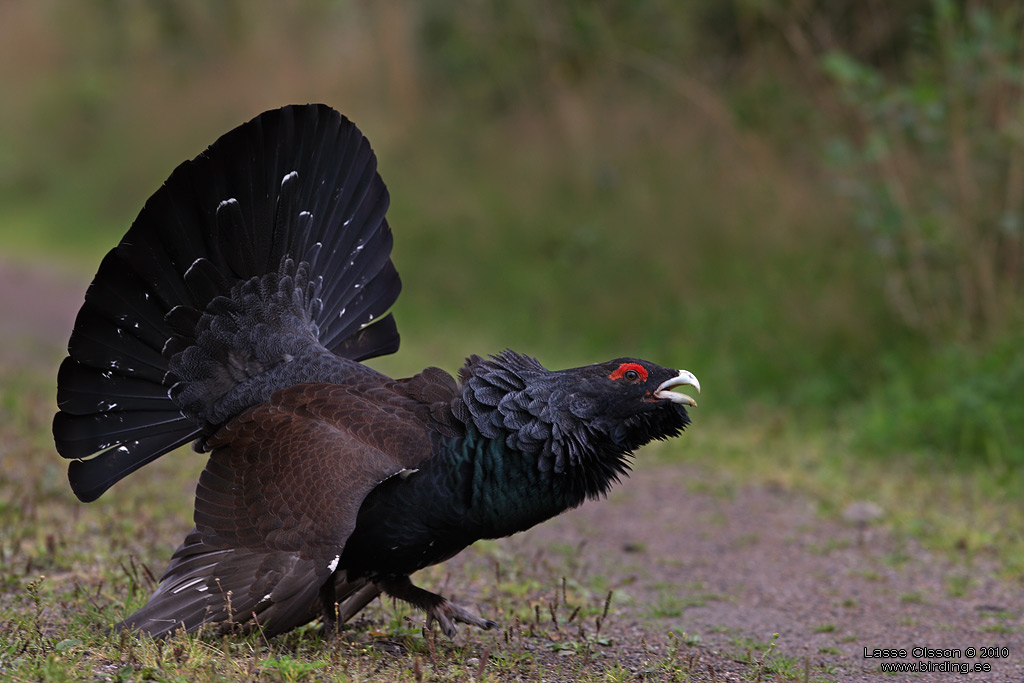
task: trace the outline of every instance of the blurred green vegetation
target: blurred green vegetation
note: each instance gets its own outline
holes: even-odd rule
[[[93,269],[169,171],[232,126],[288,102],[324,101],[347,113],[373,141],[391,194],[395,257],[406,286],[396,310],[405,341],[402,353],[379,364],[393,373],[413,372],[429,362],[454,370],[465,355],[515,347],[554,367],[632,354],[693,370],[706,385],[701,409],[739,420],[787,421],[820,432],[843,427],[864,452],[989,466],[1011,478],[1024,459],[1024,406],[1013,398],[1024,377],[1022,303],[1021,16],[1011,3],[856,0],[571,1],[567,2],[293,0],[289,2],[87,0],[72,4],[50,1],[0,4],[0,247],[5,255],[58,261],[84,273]]]

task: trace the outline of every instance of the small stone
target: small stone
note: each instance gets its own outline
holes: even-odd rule
[[[885,515],[884,511],[882,507],[870,501],[856,501],[851,503],[843,510],[842,515],[843,520],[849,523],[861,525],[866,525],[879,519]]]

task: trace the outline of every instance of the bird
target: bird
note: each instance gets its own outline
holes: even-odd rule
[[[411,582],[412,573],[451,558],[478,540],[508,537],[604,494],[627,473],[636,448],[678,435],[691,423],[687,410],[697,402],[679,388],[701,388],[694,374],[627,357],[558,371],[513,350],[469,357],[456,376],[434,366],[410,377],[393,380],[363,362],[398,350],[399,336],[391,309],[402,284],[391,257],[393,235],[386,219],[389,198],[369,142],[350,120],[326,104],[306,104],[269,110],[224,134],[198,156],[179,165],[148,200],[119,243],[102,260],[78,311],[57,379],[57,408],[52,429],[57,452],[68,460],[69,486],[82,502],[91,502],[131,473],[184,444],[209,456],[195,488],[194,527],[175,550],[147,604],[111,627],[161,637],[178,631],[277,635],[320,619],[325,629],[338,629],[381,594],[407,602],[425,613],[425,626],[455,637],[458,623],[489,629],[496,623]]]

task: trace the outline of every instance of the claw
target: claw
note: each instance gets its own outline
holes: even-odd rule
[[[431,629],[435,621],[447,637],[453,639],[457,633],[456,622],[464,623],[488,630],[499,627],[496,622],[479,617],[468,610],[447,600],[441,596],[412,585],[407,577],[392,577],[377,583],[379,589],[394,597],[405,601],[424,610],[427,616],[425,630]]]
[[[472,625],[487,630],[497,628],[498,624],[491,620],[481,618],[464,608],[443,598],[442,601],[426,609],[427,617],[426,626],[428,630],[433,626],[434,622],[438,623],[443,633],[452,640],[457,633],[456,622]]]

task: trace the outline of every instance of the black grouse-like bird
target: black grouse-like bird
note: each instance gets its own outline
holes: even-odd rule
[[[694,375],[631,358],[552,372],[530,357],[507,351],[487,359],[471,356],[456,379],[436,367],[399,381],[380,374],[360,361],[396,351],[400,340],[389,308],[399,295],[400,279],[390,259],[393,236],[384,218],[389,199],[369,143],[351,122],[326,105],[307,105],[271,110],[222,136],[201,155],[180,165],[146,204],[123,239],[103,260],[78,315],[58,380],[58,407],[52,428],[58,451],[70,462],[70,485],[81,500],[92,501],[126,475],[189,441],[211,455],[196,489],[194,527],[174,554],[148,604],[115,626],[158,635],[210,625],[279,634],[322,616],[328,626],[345,622],[382,592],[419,607],[450,636],[458,622],[489,628],[495,624],[410,583],[411,573],[454,556],[477,539],[507,537],[604,493],[625,471],[636,447],[680,434],[694,399],[672,389],[698,383]]]

